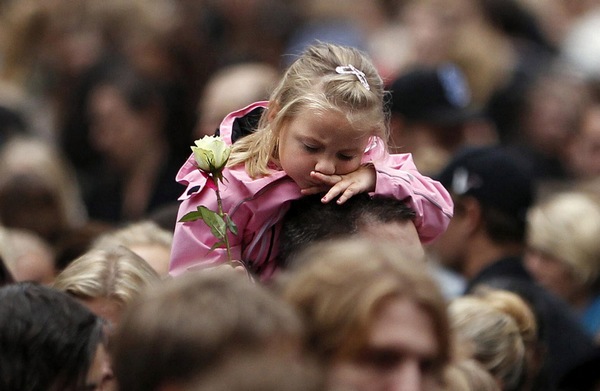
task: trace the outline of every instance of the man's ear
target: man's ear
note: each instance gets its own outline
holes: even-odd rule
[[[476,230],[481,226],[482,220],[482,208],[480,202],[474,197],[467,196],[462,198],[461,203],[462,210],[464,220],[466,225],[470,232],[474,232]]]

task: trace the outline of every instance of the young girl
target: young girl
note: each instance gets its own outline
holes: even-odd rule
[[[226,179],[221,187],[224,209],[238,227],[238,235],[229,235],[233,258],[242,261],[247,268],[264,280],[269,278],[277,267],[279,222],[285,214],[290,201],[309,194],[323,193],[322,201],[342,203],[354,195],[363,192],[382,194],[406,201],[416,212],[415,224],[422,243],[430,242],[445,230],[452,215],[452,201],[442,185],[418,173],[410,154],[388,155],[386,147],[388,132],[383,83],[371,61],[356,49],[328,44],[317,44],[307,49],[289,68],[272,94],[269,102],[259,102],[226,116],[220,127],[220,135],[233,146],[229,162],[223,174]],[[228,260],[224,248],[211,249],[216,240],[203,220],[176,224],[171,256],[170,273],[175,276],[188,270],[218,265]],[[178,218],[202,205],[216,211],[216,199],[213,189],[206,185],[206,179],[197,169],[192,155],[178,172],[177,180],[187,186],[179,209]]]

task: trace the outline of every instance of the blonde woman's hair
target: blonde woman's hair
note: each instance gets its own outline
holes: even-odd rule
[[[595,198],[583,192],[573,191],[567,191],[555,194],[533,206],[528,213],[528,236],[527,240],[530,247],[548,254],[564,264],[572,271],[573,275],[582,285],[591,286],[595,284],[600,276],[600,204]]]
[[[92,248],[101,248],[108,247],[123,246],[131,250],[143,258],[163,278],[169,278],[168,272],[168,268],[173,239],[173,232],[161,227],[153,221],[149,220],[141,220],[141,221],[130,223],[118,229],[112,230],[100,235],[92,244]]]
[[[470,295],[457,298],[452,301],[448,308],[451,326],[456,339],[455,343],[469,346],[471,350],[471,357],[483,365],[502,385],[502,390],[513,390],[520,384],[525,365],[525,346],[517,323],[512,316],[494,307],[484,300],[475,296]]]
[[[56,278],[54,282],[54,288],[66,292],[75,297],[80,299],[109,298],[114,300],[124,308],[147,287],[160,281],[159,276],[151,266],[139,256],[123,246],[104,248],[93,248],[69,264]]]
[[[443,391],[501,391],[500,386],[495,378],[477,361],[473,359],[460,359],[450,364],[447,369],[446,374],[446,386]]]
[[[129,224],[121,228],[100,235],[92,244],[93,247],[106,247],[122,245],[128,247],[135,245],[159,245],[170,249],[172,244],[173,236],[173,232],[160,227],[156,222],[149,221],[141,221]]]
[[[411,259],[399,253],[397,247],[385,242],[378,243],[371,240],[354,238],[333,240],[312,245],[298,256],[296,265],[302,265],[291,271],[282,284],[282,296],[296,307],[308,323],[308,344],[325,363],[335,358],[355,358],[367,342],[368,333],[377,312],[386,301],[393,298],[404,298],[414,303],[426,312],[434,325],[438,352],[436,363],[440,369],[449,361],[449,329],[445,301],[436,284],[429,274],[426,265],[419,259]]]
[[[508,290],[495,289],[484,286],[476,287],[474,294],[494,308],[499,310],[511,316],[515,321],[525,344],[532,343],[536,343],[538,338],[538,327],[535,315],[529,304],[517,294]]]
[[[525,349],[525,359],[522,376],[525,388],[533,383],[539,372],[542,364],[541,357],[543,345],[539,338],[538,324],[535,313],[529,303],[516,293],[506,290],[496,289],[482,285],[475,289],[474,294],[492,307],[501,311],[511,316],[515,321],[518,327]]]
[[[288,69],[270,96],[268,109],[264,111],[256,131],[238,140],[234,143],[228,166],[244,163],[249,176],[255,177],[269,174],[271,168],[279,159],[278,142],[282,128],[303,110],[309,109],[317,113],[333,111],[343,114],[352,125],[351,131],[357,135],[377,136],[382,139],[385,147],[388,137],[388,116],[384,106],[384,84],[372,62],[365,54],[354,48],[322,43],[309,47]],[[335,71],[337,67],[349,65],[364,73],[369,89],[364,86],[355,74],[341,74]]]

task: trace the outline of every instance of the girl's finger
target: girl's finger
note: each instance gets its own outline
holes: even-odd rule
[[[346,189],[339,186],[332,186],[322,198],[321,200],[324,204],[329,202],[340,195],[340,194]]]
[[[329,187],[330,186],[325,187],[321,186],[314,186],[312,187],[301,189],[301,194],[306,195],[310,195],[320,193],[328,189]]]
[[[338,183],[343,179],[341,175],[336,174],[332,175],[328,175],[324,174],[314,171],[313,170],[310,174],[312,179],[315,179],[328,185],[332,186]]]

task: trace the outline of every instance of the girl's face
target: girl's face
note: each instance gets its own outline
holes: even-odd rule
[[[335,111],[318,112],[308,109],[303,109],[300,113],[285,124],[281,130],[279,141],[279,163],[281,167],[302,189],[320,185],[310,178],[310,171],[316,171],[326,175],[345,175],[358,169],[370,136],[367,132],[358,132],[352,128],[345,116]]]

